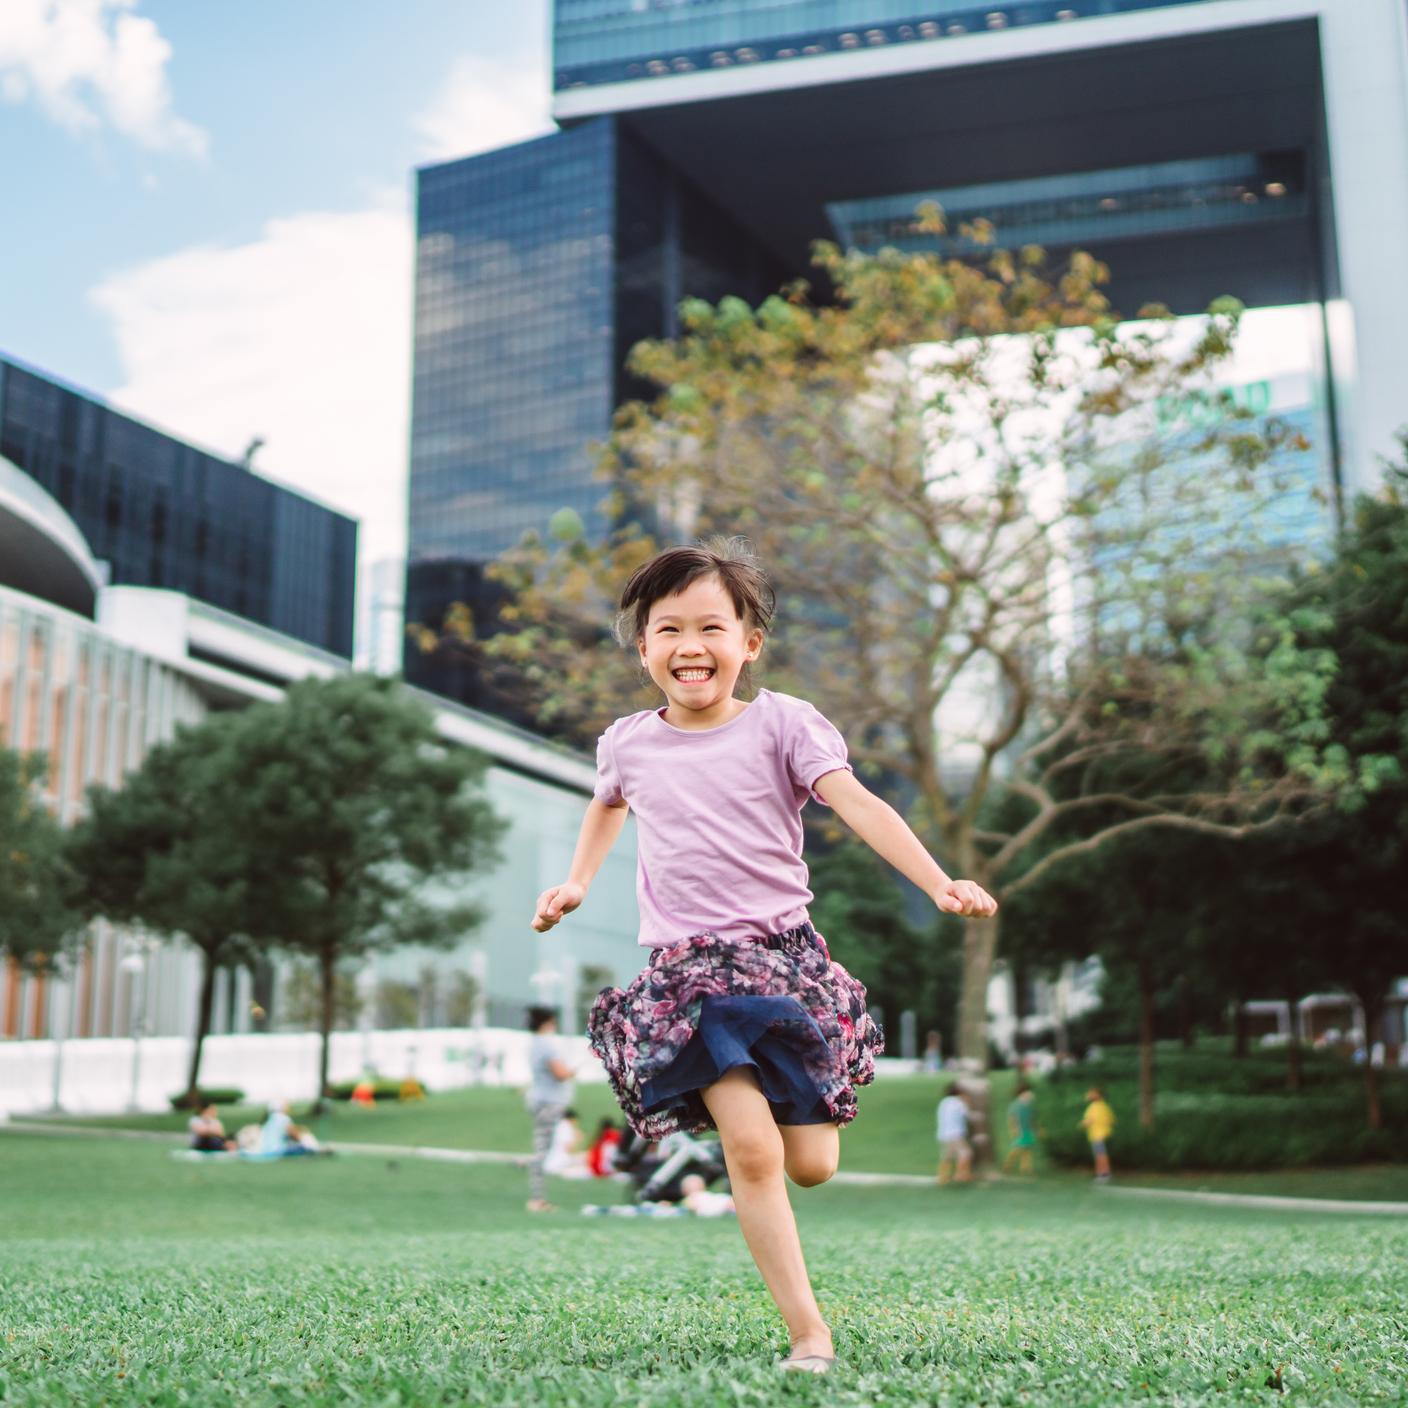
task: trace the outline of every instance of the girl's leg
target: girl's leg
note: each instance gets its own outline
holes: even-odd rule
[[[740,1226],[752,1256],[787,1325],[794,1354],[832,1354],[831,1336],[811,1289],[784,1180],[785,1142],[751,1068],[737,1066],[700,1094],[719,1130]]]
[[[827,1181],[836,1173],[839,1161],[839,1127],[833,1123],[777,1126],[783,1142],[784,1171],[794,1183],[803,1187],[815,1186]]]

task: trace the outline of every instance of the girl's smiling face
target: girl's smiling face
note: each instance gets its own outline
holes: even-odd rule
[[[714,573],[696,579],[681,591],[652,603],[643,636],[637,641],[641,662],[668,700],[667,719],[687,718],[696,726],[713,726],[732,714],[733,692],[743,666],[759,657],[765,635],[759,627],[748,631],[720,578]]]

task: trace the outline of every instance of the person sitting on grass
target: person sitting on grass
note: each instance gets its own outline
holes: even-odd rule
[[[692,1213],[700,1218],[714,1218],[736,1214],[736,1208],[732,1196],[726,1193],[709,1191],[702,1175],[691,1174],[682,1179],[680,1203]]]
[[[962,1183],[971,1182],[972,1146],[968,1138],[969,1122],[967,1103],[957,1084],[951,1084],[937,1108],[937,1137],[940,1147],[940,1157],[936,1177],[937,1184],[943,1185],[953,1180]]]
[[[235,1140],[227,1137],[214,1104],[208,1103],[201,1106],[197,1113],[187,1122],[192,1139],[191,1147],[194,1151],[211,1153],[233,1151],[237,1146]]]
[[[1015,1097],[1008,1108],[1008,1121],[1010,1144],[1002,1166],[1005,1175],[1016,1165],[1025,1176],[1034,1175],[1034,1150],[1037,1142],[1033,1092],[1027,1081],[1020,1081],[1016,1088]]]
[[[268,1116],[261,1128],[257,1153],[262,1158],[311,1155],[325,1152],[310,1131],[294,1124],[289,1113],[289,1101],[283,1100],[271,1104]]]
[[[554,1176],[571,1179],[585,1179],[593,1176],[587,1162],[587,1155],[581,1148],[583,1134],[576,1109],[568,1108],[563,1113],[553,1130],[551,1143],[543,1165],[544,1172]]]
[[[594,1177],[601,1178],[609,1177],[614,1171],[616,1156],[622,1139],[621,1131],[610,1117],[601,1120],[597,1133],[587,1154],[587,1165]]]
[[[1094,1177],[1097,1182],[1109,1182],[1112,1170],[1106,1144],[1116,1122],[1115,1115],[1098,1088],[1092,1088],[1086,1094],[1087,1107],[1079,1124],[1085,1131],[1089,1141],[1094,1161]]]

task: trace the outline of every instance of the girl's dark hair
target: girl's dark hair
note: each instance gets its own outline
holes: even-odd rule
[[[550,1020],[555,1020],[558,1014],[555,1009],[543,1006],[532,1006],[527,1009],[527,1025],[529,1030],[536,1032]]]
[[[624,586],[613,634],[620,645],[630,647],[644,634],[651,607],[658,601],[681,591],[701,577],[717,574],[729,595],[738,616],[748,631],[758,628],[767,631],[775,609],[775,594],[746,538],[719,538],[664,550],[639,567]]]

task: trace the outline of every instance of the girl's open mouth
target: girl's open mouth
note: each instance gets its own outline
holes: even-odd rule
[[[681,683],[699,683],[706,682],[713,677],[715,671],[711,668],[698,667],[677,669],[672,672],[674,678]]]

